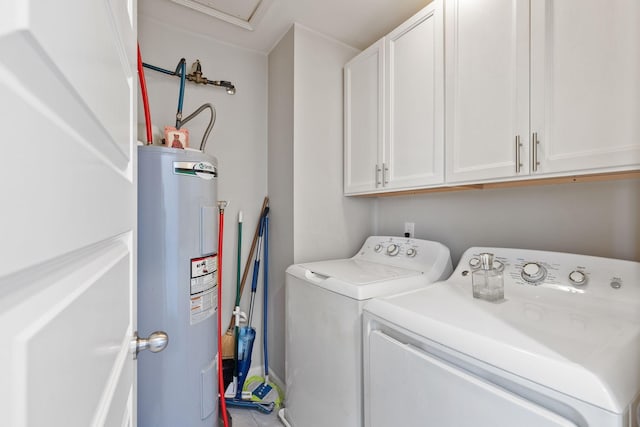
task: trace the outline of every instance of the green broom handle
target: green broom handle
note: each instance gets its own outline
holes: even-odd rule
[[[235,305],[239,307],[241,294],[240,295],[241,271],[241,257],[242,235],[242,230],[243,214],[240,210],[238,220],[238,231],[237,254],[237,281],[236,294]]]

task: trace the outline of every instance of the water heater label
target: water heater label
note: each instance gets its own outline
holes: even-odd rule
[[[217,304],[217,294],[213,290],[191,297],[190,318],[190,324],[193,325],[198,323],[206,319],[214,314]]]
[[[199,293],[208,291],[216,286],[215,274],[208,274],[197,278],[191,278],[191,296],[199,294]]]
[[[174,173],[178,175],[194,176],[199,177],[206,180],[210,180],[217,177],[217,170],[215,166],[210,163],[206,162],[174,162]]]
[[[202,257],[191,259],[190,297],[190,324],[195,324],[213,315],[217,308],[217,254],[212,256]]]
[[[191,278],[199,277],[217,272],[217,255],[213,255],[211,256],[203,257],[191,259]]]

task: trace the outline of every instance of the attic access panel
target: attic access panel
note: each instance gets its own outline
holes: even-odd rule
[[[257,24],[272,2],[272,0],[171,0],[173,2],[222,20],[245,29],[253,31]]]

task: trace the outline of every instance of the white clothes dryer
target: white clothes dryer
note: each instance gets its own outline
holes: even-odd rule
[[[286,273],[286,386],[287,394],[284,417],[289,424],[295,427],[359,427],[363,425],[362,378],[362,310],[366,302],[376,297],[392,295],[424,287],[449,276],[452,271],[449,249],[437,242],[407,238],[373,236],[368,238],[355,256],[348,259],[315,262],[289,266]]]
[[[571,254],[500,248],[472,248],[466,251],[454,273],[448,280],[417,291],[371,301],[364,310],[364,347],[365,425],[369,427],[424,426],[453,427],[637,427],[640,390],[640,263]],[[503,269],[505,299],[495,303],[473,298],[471,272],[479,266],[479,253],[495,253],[494,268]]]

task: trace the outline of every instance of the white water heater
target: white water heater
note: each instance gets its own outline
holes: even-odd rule
[[[145,337],[158,330],[167,332],[169,339],[168,347],[159,353],[142,352],[138,357],[138,425],[142,427],[212,427],[217,425],[218,414],[217,371],[217,238],[218,234],[217,185],[217,160],[199,151],[177,149],[155,146],[139,146],[138,155],[138,334]]]

